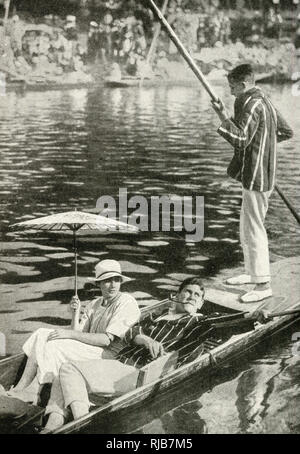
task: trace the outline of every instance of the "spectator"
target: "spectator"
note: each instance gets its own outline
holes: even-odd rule
[[[99,27],[97,23],[98,22],[92,21],[90,23],[88,35],[88,58],[94,61],[96,60],[98,50],[100,46],[99,39],[100,38],[99,33]]]
[[[300,15],[299,13],[297,20],[298,18],[298,21],[297,26],[295,39],[294,44],[297,50],[298,49],[300,48]]]
[[[113,18],[111,14],[110,13],[106,13],[103,20],[104,24],[105,42],[105,54],[106,56],[111,57],[112,55],[112,35],[111,37],[112,31],[112,26]]]
[[[102,23],[100,23],[98,29],[98,38],[99,50],[101,58],[101,59],[105,61],[106,60],[107,46],[107,38],[105,25]]]
[[[265,32],[266,36],[269,38],[279,39],[281,35],[281,31],[283,20],[281,15],[280,12],[276,13],[274,9],[274,8],[271,7],[268,12],[266,25]]]
[[[76,41],[78,38],[76,27],[76,17],[72,15],[68,15],[66,18],[65,33],[66,38],[71,41]]]
[[[125,35],[125,39],[124,39],[122,48],[124,56],[125,55],[129,55],[129,54],[133,49],[133,33],[130,31],[128,31]]]
[[[205,16],[201,14],[199,17],[199,23],[197,31],[197,40],[198,50],[201,50],[201,48],[205,47],[206,43],[206,27]]]
[[[137,59],[135,54],[132,50],[129,54],[129,58],[128,58],[126,66],[126,70],[127,74],[133,77],[137,75]]]
[[[11,23],[9,29],[9,34],[11,41],[11,45],[13,50],[16,51],[16,50],[21,51],[22,49],[22,38],[24,31],[18,15],[14,15],[12,18]]]

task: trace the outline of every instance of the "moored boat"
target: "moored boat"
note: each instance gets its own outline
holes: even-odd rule
[[[5,85],[6,89],[10,91],[19,90],[41,91],[50,90],[62,90],[73,89],[88,88],[94,85],[94,79],[90,75],[84,74],[82,77],[72,73],[61,76],[46,77],[31,77],[24,79],[17,79],[7,78]]]
[[[205,373],[225,363],[255,346],[279,331],[286,328],[300,319],[300,313],[281,316],[263,325],[257,324],[254,329],[249,325],[240,330],[239,334],[235,334],[228,338],[228,331],[236,327],[241,321],[246,322],[240,316],[246,312],[251,312],[263,308],[272,313],[300,309],[300,256],[275,262],[272,266],[272,282],[274,297],[267,299],[263,303],[249,304],[240,304],[239,297],[244,290],[242,286],[232,291],[230,287],[221,286],[206,291],[205,313],[220,312],[227,315],[215,319],[216,334],[205,340],[198,354],[192,361],[176,368],[176,352],[161,357],[141,369],[137,388],[131,392],[96,405],[89,414],[75,421],[71,421],[53,433],[70,433],[77,432],[91,424],[95,424],[98,418],[119,410],[139,404],[146,399],[155,399],[158,395],[194,374],[199,374],[199,380],[205,379]],[[15,382],[21,366],[24,361],[24,355],[18,355],[0,361],[0,383],[7,388]],[[42,408],[34,407],[24,420],[21,419],[15,426],[17,433],[27,428],[34,420],[38,420],[43,412]],[[143,317],[150,312],[161,312],[168,308],[169,302],[165,301],[143,309]],[[227,332],[227,338],[220,341],[220,331]],[[169,369],[165,366],[169,364]]]
[[[197,80],[193,78],[180,79],[156,77],[149,79],[142,79],[138,77],[125,76],[120,79],[110,78],[109,77],[104,79],[104,85],[111,88],[126,88],[142,86],[145,87],[180,86],[192,85],[192,86],[197,84]],[[281,84],[291,82],[293,81],[283,76],[276,75],[273,71],[268,73],[263,73],[257,74],[256,83],[261,84],[270,84],[277,83]],[[215,83],[223,83],[226,78],[226,73],[222,70],[213,70],[207,76],[207,81]]]
[[[147,78],[143,79],[140,77],[124,76],[120,79],[118,79],[110,77],[105,78],[104,81],[105,86],[113,88],[122,88],[135,87],[140,85],[148,87],[151,87],[161,85],[165,85],[169,82],[161,77]]]

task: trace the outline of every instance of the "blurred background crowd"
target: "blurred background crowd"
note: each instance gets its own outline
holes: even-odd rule
[[[121,68],[129,75],[135,75],[148,69],[149,75],[154,68],[168,76],[168,63],[179,59],[176,48],[162,29],[160,33],[154,55],[149,66],[148,52],[157,25],[146,1],[124,0],[79,0],[61,1],[59,6],[51,0],[47,2],[28,0],[0,0],[0,8],[2,2],[2,21],[0,21],[0,69],[13,77],[28,77],[59,76],[76,73],[83,77],[88,72],[87,65],[97,63]],[[200,63],[204,71],[208,72],[214,68],[227,70],[229,66],[241,59],[252,61],[261,71],[277,67],[283,73],[290,71],[291,53],[297,55],[297,49],[300,49],[300,11],[299,0],[267,0],[263,1],[225,0],[156,0],[159,7],[166,7],[166,17],[184,44]],[[46,3],[48,14],[44,15]]]

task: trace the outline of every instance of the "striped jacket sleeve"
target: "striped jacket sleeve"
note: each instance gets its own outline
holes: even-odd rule
[[[217,132],[235,148],[243,149],[247,148],[252,141],[259,125],[260,119],[260,111],[261,99],[255,99],[247,105],[243,115],[238,124],[234,123],[232,120],[228,119],[222,122],[222,123]]]
[[[140,323],[138,323],[129,329],[126,333],[124,338],[122,339],[126,342],[125,343],[129,345],[132,344],[134,340],[137,335],[149,335],[151,331],[152,323],[152,318],[148,316],[147,317],[143,319]]]

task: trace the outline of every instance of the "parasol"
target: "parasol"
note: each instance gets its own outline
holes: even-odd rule
[[[104,216],[77,211],[71,211],[69,212],[59,213],[34,219],[22,222],[12,225],[13,228],[55,231],[73,231],[73,241],[75,265],[75,280],[74,284],[75,296],[77,296],[77,241],[76,234],[79,230],[84,231],[96,231],[104,233],[105,232],[121,232],[136,233],[140,230],[136,227],[123,222],[104,217]]]

